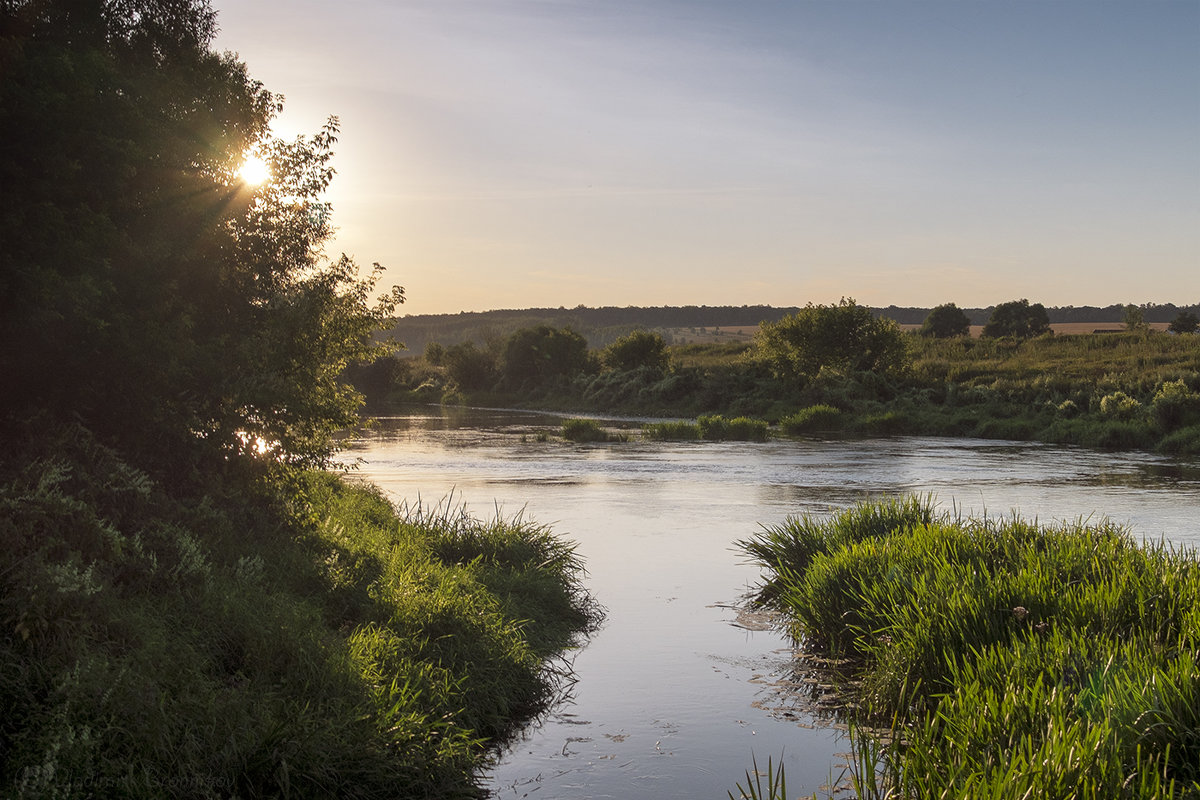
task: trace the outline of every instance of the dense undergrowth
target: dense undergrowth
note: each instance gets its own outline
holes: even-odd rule
[[[0,737],[0,794],[12,798],[133,797],[465,797],[479,794],[471,776],[492,744],[540,709],[556,685],[552,658],[598,615],[580,586],[581,566],[570,547],[544,528],[519,519],[481,522],[449,508],[396,510],[374,490],[325,472],[293,473],[290,479],[209,480],[195,491],[168,490],[74,425],[31,436],[0,474]]]
[[[859,747],[880,757],[856,776],[860,798],[1159,798],[1200,796],[1200,564],[1193,554],[1135,542],[1126,531],[1107,524],[1042,526],[1018,519],[962,519],[935,512],[931,501],[909,498],[863,505],[826,519],[793,518],[740,543],[741,548],[769,571],[757,598],[787,614],[791,632],[809,651],[843,663],[838,689],[852,699],[859,725],[883,727],[879,740],[863,733]]]

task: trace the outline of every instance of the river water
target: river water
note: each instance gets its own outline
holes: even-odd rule
[[[780,691],[791,675],[790,643],[736,608],[759,575],[734,548],[734,543],[793,514],[824,514],[873,497],[934,493],[942,508],[979,516],[1017,514],[1045,522],[1106,518],[1129,527],[1135,536],[1189,548],[1200,547],[1200,462],[1146,454],[1108,453],[1028,443],[910,437],[846,441],[776,440],[763,444],[622,442],[584,445],[543,439],[562,425],[558,415],[424,407],[377,420],[346,451],[347,460],[360,459],[359,473],[400,503],[464,505],[478,517],[525,515],[575,543],[588,568],[587,588],[607,610],[605,624],[580,648],[570,653],[575,679],[563,701],[508,748],[483,779],[499,798],[725,798],[753,763],[785,763],[789,794],[807,796],[839,781],[849,745],[843,731],[794,694]],[[636,429],[635,421],[609,420],[605,426]]]

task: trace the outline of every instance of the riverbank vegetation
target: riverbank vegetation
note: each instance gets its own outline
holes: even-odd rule
[[[332,231],[331,210],[321,196],[331,180],[336,118],[312,136],[283,142],[268,131],[282,105],[231,54],[212,51],[216,14],[204,0],[169,3],[8,3],[0,11],[0,125],[6,133],[0,171],[0,442],[0,795],[13,798],[470,797],[482,794],[474,776],[493,746],[545,705],[555,688],[554,656],[596,620],[597,610],[580,588],[581,566],[568,544],[523,520],[476,521],[448,508],[397,511],[374,491],[329,473],[340,430],[358,423],[362,397],[341,378],[350,363],[369,363],[389,348],[371,343],[404,299],[402,288],[380,291],[381,267],[361,272],[346,255],[327,261],[321,252]],[[239,176],[239,166],[253,153],[269,165],[269,180],[253,186]]]
[[[8,465],[0,481],[0,550],[5,558],[0,612],[8,633],[0,642],[0,694],[6,702],[0,733],[4,795],[21,798],[111,796],[467,797],[477,793],[471,777],[494,744],[543,707],[556,688],[552,657],[597,618],[595,608],[580,588],[581,565],[569,546],[539,526],[519,519],[478,521],[448,507],[398,512],[375,491],[324,472],[294,473],[285,484],[216,482],[194,492],[173,492],[77,427],[66,426],[27,442],[25,463]]]
[[[739,544],[767,573],[756,599],[785,613],[791,633],[808,653],[836,666],[832,680],[853,709],[862,751],[881,755],[856,777],[860,797],[1115,798],[1193,797],[1200,793],[1200,566],[1193,553],[1174,552],[1161,545],[1136,543],[1128,532],[1100,522],[1045,526],[1015,518],[964,519],[936,512],[929,500],[910,498],[863,505],[826,519],[795,517]]]
[[[783,322],[769,326],[759,342],[643,347],[648,361],[609,358],[608,350],[590,351],[591,359],[575,359],[576,368],[542,382],[525,380],[517,392],[501,377],[506,367],[500,350],[459,344],[469,357],[435,364],[424,357],[384,359],[376,370],[393,369],[400,377],[355,377],[369,397],[378,402],[454,402],[682,418],[713,414],[764,419],[791,435],[864,435],[919,434],[1044,441],[1113,449],[1143,449],[1186,454],[1200,453],[1200,341],[1195,334],[1174,335],[1150,330],[1024,338],[919,335],[888,328],[855,337],[815,337],[809,327]],[[859,342],[853,361],[839,353],[838,341]],[[862,308],[843,303],[845,315],[857,317]],[[837,305],[817,310],[836,317]]]

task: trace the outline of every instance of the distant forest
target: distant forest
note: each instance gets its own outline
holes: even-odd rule
[[[404,343],[410,353],[420,353],[431,341],[447,346],[467,341],[483,344],[504,339],[518,329],[541,325],[562,328],[569,327],[584,336],[592,348],[604,347],[631,330],[639,328],[662,331],[669,342],[671,329],[715,330],[759,325],[763,321],[776,321],[797,311],[797,307],[754,306],[706,306],[537,308],[433,315],[409,315],[397,318],[393,327],[383,335]],[[1104,307],[1084,306],[1047,307],[1050,323],[1118,323],[1123,321],[1126,305],[1116,304]],[[1181,306],[1169,304],[1142,304],[1146,323],[1169,323],[1182,311],[1200,314],[1200,303]],[[871,309],[877,316],[890,318],[901,324],[922,324],[931,308],[889,306]],[[964,309],[973,324],[983,326],[988,320],[994,307]]]

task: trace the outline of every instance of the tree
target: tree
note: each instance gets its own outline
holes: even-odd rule
[[[983,336],[991,338],[1007,337],[1026,338],[1041,335],[1050,331],[1048,315],[1043,305],[1039,303],[1031,305],[1027,299],[1021,299],[1000,304],[996,306],[983,330]]]
[[[442,359],[451,380],[463,391],[478,391],[492,388],[498,377],[495,358],[485,350],[478,349],[472,341],[457,344],[445,349]]]
[[[1200,327],[1200,319],[1193,313],[1186,311],[1181,311],[1169,325],[1168,330],[1178,334],[1195,333]]]
[[[625,336],[619,338],[607,347],[601,355],[601,360],[604,365],[612,369],[625,371],[645,367],[657,369],[666,369],[669,364],[670,358],[665,342],[660,334],[642,330],[635,330]]]
[[[545,385],[553,378],[569,376],[586,370],[588,366],[588,351],[586,339],[569,328],[559,329],[544,325],[521,329],[512,334],[507,341],[504,352],[503,369],[505,379],[514,387],[530,384]]]
[[[773,323],[762,323],[755,342],[760,356],[778,377],[793,379],[812,378],[824,367],[845,371],[867,371],[881,373],[900,372],[907,364],[907,350],[903,335],[895,321],[875,317],[868,308],[857,305],[854,300],[843,298],[838,305],[815,305],[811,303],[796,313]]]
[[[947,303],[935,307],[925,319],[920,330],[921,336],[936,338],[949,338],[968,335],[970,331],[970,321],[967,315],[953,303]]]
[[[1123,321],[1127,331],[1134,332],[1145,332],[1149,330],[1149,327],[1145,320],[1145,315],[1143,307],[1131,304],[1124,307]]]
[[[339,378],[347,364],[372,358],[371,333],[387,321],[404,296],[400,287],[375,300],[380,267],[363,279],[349,257],[323,263],[320,250],[331,233],[329,206],[320,199],[334,173],[330,165],[338,127],[334,117],[318,134],[288,142],[271,137],[268,125],[282,105],[231,55],[211,51],[215,14],[205,0],[132,0],[121,2],[7,2],[0,11],[4,79],[0,83],[0,127],[6,134],[0,162],[0,398],[11,422],[36,414],[79,421],[128,454],[177,470],[189,454],[225,461],[239,454],[252,455],[266,442],[281,461],[300,465],[321,464],[333,453],[333,431],[354,422],[361,398]],[[252,149],[269,159],[274,179],[256,188],[238,179],[237,168]]]

